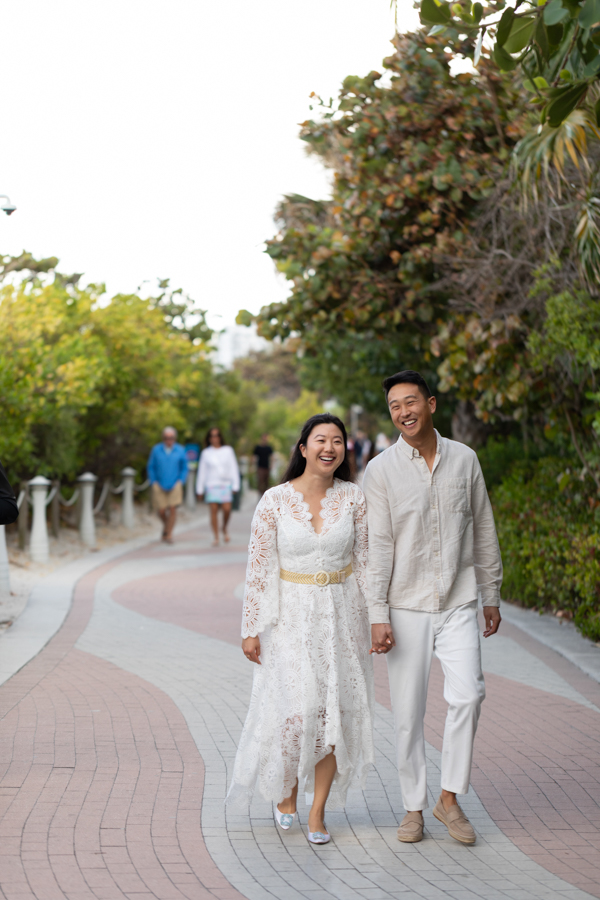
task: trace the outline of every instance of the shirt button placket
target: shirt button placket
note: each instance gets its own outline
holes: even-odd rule
[[[441,599],[440,595],[441,589],[441,551],[440,540],[439,517],[439,506],[437,496],[437,489],[434,481],[432,477],[430,494],[432,533],[432,543],[434,558],[434,572],[435,580],[434,601],[435,611],[439,611],[441,604]]]

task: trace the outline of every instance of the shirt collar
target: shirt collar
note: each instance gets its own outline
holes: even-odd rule
[[[397,442],[397,443],[405,454],[409,459],[421,457],[421,455],[417,449],[410,446],[404,439],[401,434]],[[442,438],[435,428],[434,430],[436,435],[436,456],[440,456],[442,448]]]

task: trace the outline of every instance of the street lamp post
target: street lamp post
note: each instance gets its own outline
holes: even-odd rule
[[[9,217],[16,209],[16,206],[12,203],[7,195],[0,195],[0,201],[3,201],[0,207]]]

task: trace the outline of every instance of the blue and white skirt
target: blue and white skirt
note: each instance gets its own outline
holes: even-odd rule
[[[206,503],[215,503],[220,504],[227,503],[231,503],[233,498],[232,489],[230,485],[226,486],[207,486],[204,499]]]

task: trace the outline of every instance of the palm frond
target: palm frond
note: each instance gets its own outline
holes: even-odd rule
[[[547,124],[541,125],[534,131],[525,136],[516,146],[513,158],[513,166],[521,186],[524,202],[530,194],[537,201],[538,182],[543,181],[552,192],[561,193],[561,184],[566,181],[565,164],[567,156],[572,161],[586,183],[590,173],[588,157],[588,133],[600,141],[600,130],[591,111],[583,108],[575,109],[556,129]]]
[[[600,198],[596,197],[589,193],[586,197],[581,209],[581,213],[575,231],[579,259],[582,272],[588,285],[593,293],[597,293],[600,282]]]
[[[594,112],[586,107],[574,110],[558,127],[552,127],[547,124],[541,125],[533,132],[525,136],[516,146],[513,157],[513,169],[514,181],[520,193],[522,206],[526,209],[531,197],[536,205],[540,203],[539,191],[540,187],[555,198],[561,198],[564,190],[567,205],[577,211],[576,225],[573,236],[578,258],[578,266],[581,276],[592,292],[596,294],[600,285],[600,200],[597,196],[597,173],[593,161],[598,151],[591,153],[588,144],[590,138],[600,140],[600,132]]]

